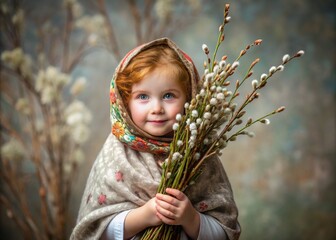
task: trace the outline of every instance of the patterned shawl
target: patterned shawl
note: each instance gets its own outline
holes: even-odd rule
[[[135,55],[153,46],[164,44],[173,49],[185,65],[191,77],[192,96],[196,95],[199,78],[197,72],[190,58],[184,53],[170,40],[165,37],[140,46],[128,53],[118,66],[111,82],[110,95],[110,108],[112,127],[112,132],[108,137],[94,163],[87,181],[80,207],[77,222],[70,238],[72,240],[99,239],[109,222],[120,212],[136,208],[143,205],[155,195],[161,178],[161,170],[160,163],[168,156],[170,139],[152,136],[138,128],[131,119],[122,101],[114,80],[118,73],[124,69]],[[239,239],[240,229],[237,219],[238,213],[229,181],[218,156],[206,161],[197,183],[189,187],[185,192],[198,211],[215,217],[222,225],[230,239]]]

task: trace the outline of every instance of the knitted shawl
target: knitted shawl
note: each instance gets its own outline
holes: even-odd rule
[[[162,161],[168,156],[170,139],[151,136],[137,127],[132,121],[115,84],[116,77],[138,53],[152,47],[163,44],[168,46],[176,52],[186,67],[191,77],[192,96],[194,97],[198,87],[199,77],[194,65],[189,57],[176,46],[174,42],[166,38],[161,38],[137,47],[127,54],[117,67],[110,86],[110,107],[112,130],[102,148],[93,165],[86,184],[80,207],[77,221],[70,238],[72,240],[99,239],[109,223],[118,213],[140,207],[155,196],[161,177],[162,170],[160,166]],[[231,186],[221,162],[217,156],[205,161],[202,172],[196,183],[190,186],[185,192],[195,208],[199,212],[213,216],[223,226],[230,240],[239,238],[240,228],[237,220],[238,212],[233,196]]]

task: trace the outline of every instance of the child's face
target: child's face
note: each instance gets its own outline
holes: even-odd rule
[[[176,121],[176,114],[183,112],[186,99],[185,89],[184,89],[178,79],[172,78],[168,68],[158,68],[146,76],[138,83],[133,85],[131,94],[128,106],[134,123],[140,128],[150,134],[156,136],[168,136],[173,133],[172,126]]]

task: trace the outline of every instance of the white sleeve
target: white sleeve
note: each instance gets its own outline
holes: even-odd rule
[[[101,238],[101,240],[123,240],[124,238],[124,222],[126,217],[130,210],[128,210],[120,213],[114,217],[106,228]]]
[[[215,240],[227,240],[227,236],[224,230],[216,219],[208,215],[203,214],[199,213],[200,215],[200,227],[199,234],[197,240],[206,240],[210,239]],[[105,230],[101,238],[103,240],[124,240],[124,222],[127,215],[130,211],[125,211],[120,213],[113,218]]]
[[[228,240],[227,236],[224,229],[223,228],[217,220],[213,217],[205,214],[199,213],[200,215],[200,227],[199,234],[197,240],[209,240],[207,239],[216,240]]]

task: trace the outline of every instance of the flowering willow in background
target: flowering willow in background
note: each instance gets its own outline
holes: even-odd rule
[[[5,207],[8,217],[14,221],[26,239],[66,239],[66,229],[72,225],[66,224],[71,217],[68,211],[68,201],[70,197],[73,174],[85,157],[82,148],[89,135],[88,125],[91,120],[91,114],[82,102],[77,98],[85,86],[86,79],[80,75],[73,80],[74,70],[86,56],[96,49],[107,51],[119,62],[121,58],[121,47],[117,40],[117,33],[107,5],[104,0],[98,0],[88,3],[90,14],[84,14],[85,7],[76,0],[62,0],[63,11],[44,12],[45,4],[42,0],[38,8],[25,12],[24,4],[32,6],[36,5],[34,1],[17,1],[5,0],[0,3],[0,37],[5,51],[1,52],[1,112],[0,116],[1,126],[1,183],[0,202]],[[137,45],[163,35],[168,36],[180,29],[193,19],[200,10],[200,0],[179,1],[175,0],[164,1],[159,0],[140,2],[127,0],[128,14],[127,18],[133,19],[133,29],[127,33],[133,34]],[[36,200],[28,199],[37,185]],[[25,29],[25,23],[30,25],[29,30]],[[57,6],[58,1],[54,1],[52,6]],[[181,15],[181,10],[186,13]]]
[[[86,17],[82,16],[81,5],[75,1],[64,1],[64,7],[67,12],[63,30],[59,30],[47,21],[36,29],[39,41],[36,47],[36,52],[27,53],[24,49],[24,24],[27,20],[23,9],[14,4],[1,3],[1,25],[2,37],[7,37],[6,48],[1,54],[1,111],[0,115],[1,125],[1,171],[0,176],[2,184],[0,195],[0,201],[6,212],[8,217],[14,221],[25,239],[67,239],[66,230],[69,217],[68,211],[72,184],[77,168],[85,159],[83,145],[88,139],[90,132],[91,113],[78,98],[86,85],[86,79],[82,76],[73,79],[72,74],[74,69],[93,46],[97,45],[97,36],[94,43],[91,36],[103,33],[88,32],[81,23]],[[81,31],[82,43],[77,49],[73,46],[70,52],[71,41],[70,36],[75,29]]]
[[[123,20],[127,25],[123,26],[132,31],[125,31],[121,34],[125,39],[128,38],[128,34],[134,34],[136,45],[139,45],[164,36],[168,37],[179,31],[192,22],[201,10],[201,0],[195,0],[182,1],[176,0],[161,0],[141,1],[127,0],[121,2],[120,6],[124,3],[128,5],[127,18],[131,19],[132,24],[128,24],[128,22]],[[118,62],[121,60],[120,48],[125,46],[125,41],[120,44],[117,40],[115,29],[110,18],[109,13],[106,9],[105,0],[96,0],[94,3],[100,14],[105,20],[108,40],[110,44],[107,45],[108,50],[112,52]],[[124,24],[119,21],[118,23],[121,27]],[[107,5],[113,1],[106,1]]]
[[[210,51],[206,44],[202,45],[203,52],[207,55],[207,60],[204,64],[205,68],[202,80],[202,86],[196,97],[192,99],[190,103],[185,103],[185,111],[184,115],[178,114],[176,117],[177,122],[173,125],[174,137],[170,147],[170,154],[162,166],[163,170],[161,181],[157,191],[164,194],[166,188],[174,188],[183,191],[190,185],[197,181],[197,177],[201,174],[202,163],[208,159],[212,154],[220,154],[230,141],[234,141],[238,136],[245,135],[253,137],[254,133],[247,130],[255,123],[259,123],[270,124],[269,116],[282,112],[285,108],[281,107],[261,117],[254,119],[251,118],[243,119],[247,112],[246,107],[259,98],[259,90],[265,87],[271,77],[276,73],[283,70],[285,65],[294,58],[302,56],[305,53],[301,50],[293,56],[284,55],[281,63],[277,66],[272,66],[267,73],[263,73],[259,78],[251,81],[251,89],[245,98],[240,99],[240,87],[253,76],[253,67],[260,61],[258,57],[251,64],[242,80],[237,80],[233,85],[231,79],[238,68],[240,58],[244,56],[250,48],[261,44],[262,40],[259,39],[242,50],[237,58],[232,64],[227,62],[227,56],[223,56],[220,61],[216,60],[217,51],[224,40],[224,27],[230,21],[229,10],[229,4],[226,3],[223,22],[220,26],[218,40],[213,55],[212,59],[209,57]],[[141,239],[161,239],[165,240],[172,239],[177,239],[179,228],[175,226],[162,224],[162,225],[148,229]]]

